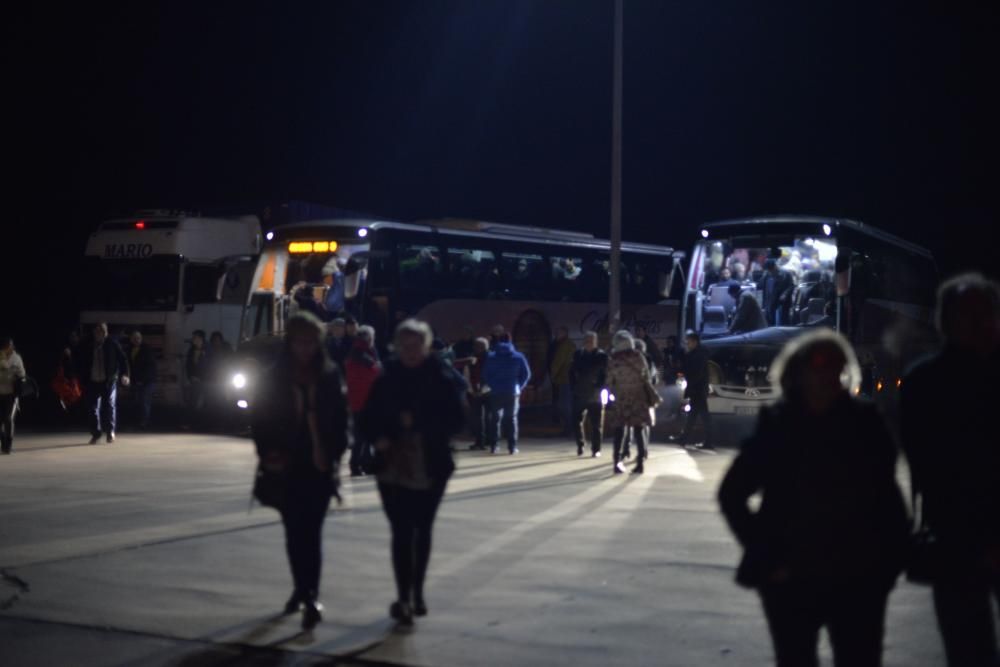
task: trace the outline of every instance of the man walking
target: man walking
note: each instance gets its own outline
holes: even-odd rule
[[[519,396],[531,377],[530,367],[525,357],[514,349],[509,333],[503,333],[498,336],[498,341],[493,350],[488,353],[483,372],[483,382],[489,389],[489,401],[490,425],[488,431],[491,453],[496,454],[498,450],[498,442],[505,431],[509,453],[513,455],[518,453],[517,445]]]
[[[133,402],[138,409],[140,430],[148,428],[150,420],[153,394],[155,390],[157,375],[156,361],[152,350],[144,341],[140,331],[136,330],[130,334],[130,342],[128,355],[131,374]]]
[[[592,330],[584,333],[582,349],[575,351],[569,373],[573,402],[572,421],[574,425],[578,457],[583,455],[587,437],[589,436],[591,448],[591,457],[600,457],[603,431],[603,406],[601,394],[606,385],[606,376],[608,361],[607,354],[598,347],[598,334]]]
[[[683,444],[711,449],[709,442],[710,417],[707,400],[709,391],[708,372],[708,354],[701,344],[700,335],[692,330],[686,334],[685,340],[687,351],[683,361],[683,372],[686,383],[684,397],[688,399],[690,408],[681,438]],[[693,439],[694,426],[697,419],[702,419],[704,430],[703,444],[695,445]]]
[[[91,416],[91,444],[97,443],[103,431],[109,444],[115,440],[117,386],[119,379],[124,387],[129,385],[129,372],[127,359],[119,344],[109,337],[107,323],[98,323],[93,327],[91,344],[83,346],[81,353],[80,377],[86,381],[85,393],[89,412]]]

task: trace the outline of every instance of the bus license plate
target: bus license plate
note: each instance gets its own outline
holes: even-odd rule
[[[734,413],[737,415],[754,416],[759,413],[760,408],[756,406],[734,406]]]

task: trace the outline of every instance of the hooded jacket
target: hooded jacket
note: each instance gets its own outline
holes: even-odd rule
[[[511,395],[518,396],[531,378],[531,372],[527,361],[523,354],[515,350],[512,343],[501,342],[496,344],[495,349],[489,352],[483,370],[483,383],[489,386],[492,394],[500,396],[506,396]]]

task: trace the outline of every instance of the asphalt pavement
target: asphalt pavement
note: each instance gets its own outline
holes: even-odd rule
[[[291,587],[278,514],[249,504],[255,457],[249,439],[189,434],[122,434],[114,444],[87,445],[87,434],[22,434],[11,457],[0,457],[0,665],[413,665],[465,667],[471,665],[575,665],[755,666],[771,664],[770,644],[756,595],[732,583],[739,552],[717,511],[713,495],[732,453],[688,452],[668,444],[653,444],[645,475],[612,475],[611,458],[577,458],[574,444],[560,439],[526,439],[518,456],[462,452],[437,523],[427,596],[430,614],[411,631],[396,631],[386,615],[394,590],[389,559],[389,532],[371,479],[344,479],[344,506],[332,507],[325,530],[322,596],[326,620],[313,633],[301,633],[298,618],[278,616]],[[916,667],[944,664],[928,589],[901,583],[891,598],[886,645],[886,665]]]

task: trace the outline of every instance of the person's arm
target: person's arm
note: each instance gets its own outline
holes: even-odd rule
[[[112,342],[115,356],[116,356],[121,380],[123,384],[128,384],[130,375],[130,367],[127,355],[124,352],[120,345],[116,342]]]
[[[734,460],[720,485],[717,496],[721,512],[733,534],[744,548],[753,542],[757,516],[749,509],[748,500],[761,489],[763,482],[760,466],[758,462],[761,439],[766,431],[765,423],[768,417],[762,412],[755,434],[744,443],[740,453]]]
[[[576,385],[578,381],[579,370],[578,369],[578,360],[575,352],[573,358],[570,364],[569,373],[569,381],[571,387]]]
[[[531,378],[531,374],[530,367],[525,357],[522,354],[519,359],[520,363],[520,389],[523,390],[528,384]]]
[[[15,352],[12,361],[13,372],[16,379],[21,380],[26,379],[26,372],[22,357]]]

